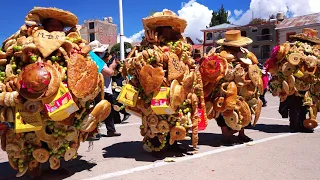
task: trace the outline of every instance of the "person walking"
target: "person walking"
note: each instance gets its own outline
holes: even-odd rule
[[[105,63],[104,64],[101,73],[103,74],[104,80],[104,87],[105,99],[109,101],[110,102],[112,106],[110,115],[107,118],[104,122],[106,126],[107,130],[107,135],[108,137],[117,136],[121,136],[121,133],[116,132],[115,125],[114,127],[114,122],[120,120],[120,116],[118,112],[114,110],[113,105],[116,103],[113,95],[112,86],[112,78],[111,78],[117,65],[118,65],[118,60],[114,60],[109,66]],[[108,50],[108,45],[103,45],[98,41],[96,40],[88,44],[91,46],[92,53],[93,51],[100,59],[104,58],[107,48]],[[100,99],[99,95],[96,99],[98,103]],[[97,138],[98,140],[99,138],[99,134]],[[95,57],[90,57],[93,58]]]
[[[117,87],[122,87],[123,85],[124,78],[123,78],[121,73],[120,70],[120,64],[118,64],[114,71],[114,73],[112,77],[112,83],[113,81],[115,85],[116,84]],[[115,121],[115,124],[119,124],[125,121],[131,116],[130,114],[126,112],[125,108],[123,108],[117,112],[123,114],[123,116],[122,120],[118,119],[118,121]],[[107,62],[107,65],[109,65],[113,63],[116,59],[118,62],[118,57],[117,55],[113,53],[113,54],[106,56],[108,58],[104,58],[105,62]],[[113,88],[113,93],[115,102],[120,93],[119,88]],[[119,107],[123,106],[122,105],[121,103],[117,102],[114,104]]]
[[[269,80],[269,76],[268,72],[267,72],[265,67],[264,66],[260,69],[262,69],[262,79],[264,91],[263,92],[260,96],[260,98],[263,104],[262,107],[266,107],[267,106],[267,102],[265,98],[265,95],[267,91],[268,87]]]

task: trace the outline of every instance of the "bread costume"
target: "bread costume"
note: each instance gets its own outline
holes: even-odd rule
[[[191,139],[187,135],[188,130],[192,130],[192,144],[195,148],[198,143],[198,124],[202,121],[206,127],[207,121],[206,116],[199,116],[199,112],[205,113],[204,93],[199,68],[192,57],[192,46],[188,44],[181,34],[186,27],[186,20],[180,18],[173,12],[165,9],[161,12],[157,12],[151,16],[142,19],[145,30],[145,38],[140,47],[135,47],[125,61],[122,72],[123,75],[126,79],[126,84],[132,86],[137,93],[137,99],[135,105],[127,108],[139,115],[142,119],[142,124],[140,128],[140,133],[143,137],[144,148],[148,151],[160,151],[166,146],[171,145],[175,142],[180,140]],[[170,134],[170,142],[166,140]],[[131,96],[127,98],[132,100],[134,96]],[[120,94],[125,92],[127,90],[123,90]]]
[[[217,41],[217,44],[223,45],[209,52],[207,57],[203,57],[200,61],[201,62],[200,71],[203,77],[204,84],[208,84],[205,89],[206,104],[212,104],[211,115],[207,118],[217,118],[222,115],[226,125],[232,129],[238,131],[250,124],[250,122],[255,124],[259,118],[262,104],[260,106],[258,99],[263,90],[262,86],[261,71],[257,65],[258,61],[256,57],[253,53],[242,47],[251,44],[252,40],[246,37],[242,37],[239,30],[230,30],[225,33],[225,38]]]
[[[11,123],[15,129],[6,130],[1,137],[1,147],[8,155],[9,161],[12,168],[19,171],[16,176],[20,177],[36,168],[41,163],[49,162],[51,168],[55,170],[59,168],[61,159],[68,161],[76,157],[80,141],[85,141],[89,132],[93,131],[97,125],[109,116],[111,109],[110,103],[103,99],[94,106],[93,99],[103,91],[103,76],[99,74],[97,65],[93,62],[88,54],[91,49],[87,42],[81,38],[76,28],[68,34],[56,31],[48,32],[40,26],[44,19],[51,18],[60,20],[64,26],[75,27],[78,23],[77,17],[70,12],[54,8],[44,8],[36,7],[29,12],[25,19],[26,24],[21,27],[19,31],[4,41],[0,53],[0,106],[0,123]]]
[[[282,44],[273,48],[271,57],[266,62],[268,69],[272,73],[272,78],[270,82],[270,89],[273,95],[279,97],[281,101],[285,101],[287,97],[292,95],[296,96],[303,97],[303,106],[307,106],[309,110],[309,117],[303,121],[303,126],[308,129],[313,129],[317,127],[318,123],[316,118],[317,114],[320,110],[320,103],[319,99],[320,95],[320,83],[319,79],[320,73],[319,69],[320,65],[320,40],[318,37],[318,31],[310,28],[305,28],[298,34],[290,36],[293,41]]]

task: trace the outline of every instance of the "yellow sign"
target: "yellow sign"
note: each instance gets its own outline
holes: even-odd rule
[[[24,111],[23,106],[22,104],[17,104],[15,108],[15,132],[18,133],[28,132],[37,131],[41,130],[42,126],[42,121],[40,113],[32,113]]]
[[[42,100],[49,117],[53,120],[56,121],[61,121],[67,118],[73,113],[79,110],[78,106],[76,104],[73,100],[72,96],[67,87],[62,83],[61,83],[57,93],[54,97],[47,99]]]
[[[173,114],[176,112],[170,107],[169,103],[170,103],[169,95],[170,91],[170,88],[166,87],[161,87],[159,91],[154,93],[153,98],[151,102],[151,107],[154,113],[158,115],[167,114]]]
[[[117,99],[117,101],[123,104],[131,107],[135,107],[136,105],[137,100],[138,96],[138,91],[136,91],[132,85],[128,84],[124,85],[126,86],[123,86],[121,91]]]

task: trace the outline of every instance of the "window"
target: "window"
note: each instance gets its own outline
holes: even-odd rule
[[[265,45],[261,47],[261,55],[262,59],[266,59],[269,58],[271,49],[271,46],[269,45]]]
[[[89,25],[89,29],[94,29],[94,22],[90,22]]]
[[[257,27],[251,27],[251,32],[257,32]]]
[[[264,28],[263,30],[262,28],[261,34],[262,35],[258,37],[259,42],[260,41],[271,40],[271,36],[270,31],[268,28]]]
[[[212,33],[206,33],[206,40],[212,40],[213,38],[213,37]]]
[[[297,34],[295,33],[297,32],[290,32],[286,33],[286,41],[289,41],[290,40],[290,36],[293,35]]]
[[[262,28],[261,35],[265,35],[270,34],[270,30],[267,28],[263,29]]]
[[[258,49],[259,47],[259,45],[253,45],[252,48],[254,49]]]
[[[241,31],[241,36],[246,37],[247,37],[247,35],[246,31]]]
[[[90,33],[90,37],[89,41],[91,42],[95,40],[95,33]]]

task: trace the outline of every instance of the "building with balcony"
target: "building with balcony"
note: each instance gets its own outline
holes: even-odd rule
[[[239,26],[225,23],[220,25],[214,26],[206,29],[200,30],[202,31],[204,35],[203,36],[203,53],[208,53],[212,48],[217,46],[215,42],[220,39],[223,38],[224,38],[224,33],[229,30],[234,29],[235,29]]]
[[[229,30],[236,29],[241,31],[241,35],[252,39],[253,43],[246,47],[255,54],[259,60],[264,61],[269,57],[272,47],[277,44],[276,37],[276,32],[275,28],[276,24],[276,21],[269,21],[259,24],[250,24],[243,26],[239,26],[231,24],[223,24],[215,26],[202,30],[201,30],[204,34],[203,52],[208,53],[212,47],[218,46],[215,42],[218,40],[225,37],[225,32]]]
[[[264,23],[260,24],[247,25],[239,27],[239,30],[241,30],[241,35],[244,36],[251,38],[254,42],[247,47],[247,48],[255,54],[259,60],[263,61],[270,57],[270,52],[274,46],[278,45],[277,44],[277,35],[275,27],[276,27],[276,22],[269,21]]]
[[[286,19],[285,19],[280,23],[277,25],[276,29],[278,33],[278,37],[277,38],[278,42],[276,43],[280,44],[285,42],[289,40],[290,35],[293,35],[302,32],[303,28],[311,28],[320,31],[320,13],[312,13],[314,14],[309,14],[307,15],[294,17]],[[318,37],[320,37],[319,35],[318,33]]]
[[[81,37],[89,42],[96,40],[100,41],[103,44],[107,44],[111,45],[108,47],[111,47],[117,43],[117,25],[113,23],[113,21],[112,17],[107,17],[102,20],[94,19],[96,20],[85,20],[80,31],[81,35]]]

